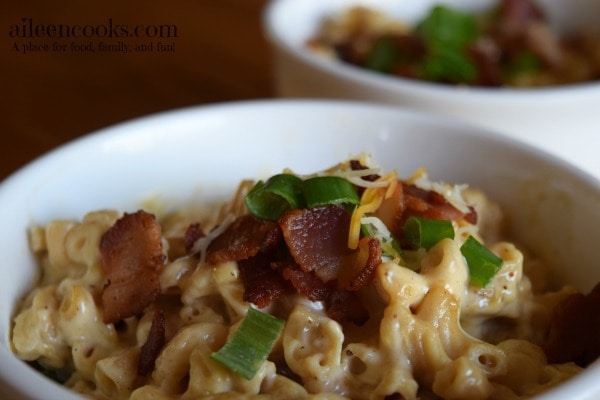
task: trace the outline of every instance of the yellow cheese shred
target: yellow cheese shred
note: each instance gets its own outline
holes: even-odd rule
[[[377,182],[386,182],[387,185],[379,187],[370,187],[366,188],[361,197],[360,204],[353,212],[351,218],[348,241],[348,247],[351,249],[357,249],[359,240],[361,228],[361,221],[364,216],[377,210],[380,206],[384,199],[388,198],[393,194],[398,182],[396,171],[392,171],[385,175],[384,175],[377,179]]]
[[[426,177],[427,176],[427,172],[425,168],[426,167],[421,166],[407,179],[405,181],[406,183],[413,184],[419,179],[425,176]]]

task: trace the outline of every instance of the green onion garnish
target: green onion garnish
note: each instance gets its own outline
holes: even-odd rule
[[[477,70],[473,62],[464,54],[454,49],[441,47],[435,50],[435,52],[427,56],[421,65],[420,74],[423,79],[431,81],[446,81],[458,83],[469,83],[473,82],[477,74]]]
[[[483,287],[485,287],[498,271],[503,263],[502,259],[493,253],[472,236],[469,236],[460,249],[467,262],[468,267],[471,280]]]
[[[421,66],[421,74],[423,79],[435,81],[442,81],[447,80],[453,82],[470,83],[475,79],[477,71],[475,65],[467,55],[466,46],[477,37],[477,24],[473,16],[443,5],[438,5],[433,8],[429,14],[417,27],[417,32],[424,40],[427,50],[427,55]]]
[[[394,66],[400,58],[400,53],[398,48],[391,37],[382,37],[375,42],[367,55],[365,62],[365,67],[375,71],[387,73],[392,72]]]
[[[428,219],[414,216],[410,216],[407,220],[403,228],[404,238],[413,249],[424,248],[428,250],[444,238],[454,239],[454,229],[451,221],[447,220],[442,220]]]
[[[212,353],[211,358],[219,362],[227,368],[248,380],[252,379],[268,357],[277,339],[284,327],[285,321],[259,311],[251,306],[239,327],[238,327],[229,340],[219,351]]]
[[[513,56],[512,60],[509,60],[508,65],[504,68],[507,78],[515,81],[522,77],[526,77],[539,72],[542,68],[542,62],[538,56],[531,52],[527,51],[522,51]]]
[[[357,191],[353,184],[344,178],[333,176],[323,176],[315,177],[304,180],[292,174],[279,174],[271,177],[266,182],[260,181],[249,191],[244,200],[247,208],[256,217],[267,220],[277,220],[285,211],[306,207],[311,208],[319,206],[343,204],[348,205],[358,205],[360,201]]]
[[[320,206],[340,204],[348,204],[357,205],[361,202],[357,192],[353,184],[347,180],[343,178],[335,176],[320,176],[304,180],[302,184],[302,189],[306,202],[307,207],[311,208]]]
[[[267,220],[277,220],[287,210],[304,207],[304,201],[301,189],[302,180],[297,176],[290,174],[279,174],[271,177],[266,182],[260,181],[249,191],[245,198],[245,202],[246,206],[251,213],[259,218]]]
[[[430,13],[426,17],[417,27],[418,32],[428,45],[440,46],[451,46],[458,49],[476,38],[477,34],[477,24],[475,18],[471,14],[465,13],[451,7],[443,5],[437,5],[431,9]]]

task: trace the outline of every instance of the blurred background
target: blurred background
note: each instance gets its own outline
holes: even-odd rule
[[[269,50],[261,26],[262,12],[268,0],[221,0],[135,1],[121,2],[113,0],[84,2],[73,0],[1,0],[0,5],[0,19],[3,30],[0,58],[1,93],[0,146],[2,153],[0,168],[0,180],[39,155],[74,138],[115,123],[160,111],[197,104],[271,97],[272,93]],[[59,37],[58,29],[69,29],[73,37]]]

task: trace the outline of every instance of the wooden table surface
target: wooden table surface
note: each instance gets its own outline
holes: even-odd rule
[[[85,2],[74,0],[1,0],[0,5],[0,20],[4,33],[0,57],[1,95],[0,141],[1,155],[0,180],[34,158],[63,143],[97,129],[132,118],[179,107],[217,102],[271,97],[270,54],[261,23],[263,10],[268,0],[225,0],[129,1]]]

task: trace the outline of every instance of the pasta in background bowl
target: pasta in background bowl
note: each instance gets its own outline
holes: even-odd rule
[[[388,75],[353,66],[312,50],[306,43],[318,35],[322,25],[327,19],[334,19],[355,6],[362,6],[379,12],[402,25],[413,25],[424,18],[435,5],[441,4],[472,14],[488,13],[501,0],[405,0],[399,1],[377,0],[272,0],[265,12],[263,26],[272,49],[275,90],[279,96],[295,98],[327,98],[372,101],[412,108],[452,117],[518,138],[566,158],[576,165],[600,174],[600,165],[594,151],[586,143],[593,137],[597,137],[596,111],[600,106],[600,84],[597,80],[579,84],[537,88],[485,88],[462,85],[446,85]],[[599,36],[600,29],[594,17],[600,13],[600,3],[594,0],[533,0],[547,15],[551,29],[562,35],[575,32]],[[509,0],[515,6],[520,2]]]
[[[81,220],[89,211],[110,209],[132,213],[141,208],[150,208],[161,216],[191,204],[209,204],[230,199],[243,179],[265,179],[287,168],[304,175],[320,171],[352,155],[368,152],[381,166],[383,171],[394,170],[403,178],[424,166],[433,180],[466,184],[480,189],[500,206],[508,218],[508,238],[524,245],[551,269],[546,274],[587,293],[600,279],[595,245],[600,224],[600,183],[589,175],[537,149],[501,136],[453,121],[400,109],[370,104],[327,101],[264,101],[191,108],[147,117],[103,130],[66,145],[33,162],[3,182],[0,188],[0,214],[4,223],[0,231],[3,262],[0,269],[5,277],[0,284],[0,394],[17,398],[80,398],[31,368],[13,354],[11,331],[19,302],[37,281],[38,265],[29,248],[27,231],[34,226],[43,226],[55,220]],[[596,361],[581,373],[539,397],[547,399],[592,399],[600,395],[600,364]],[[104,217],[96,215],[92,220],[104,225]],[[75,324],[70,334],[79,334]]]

